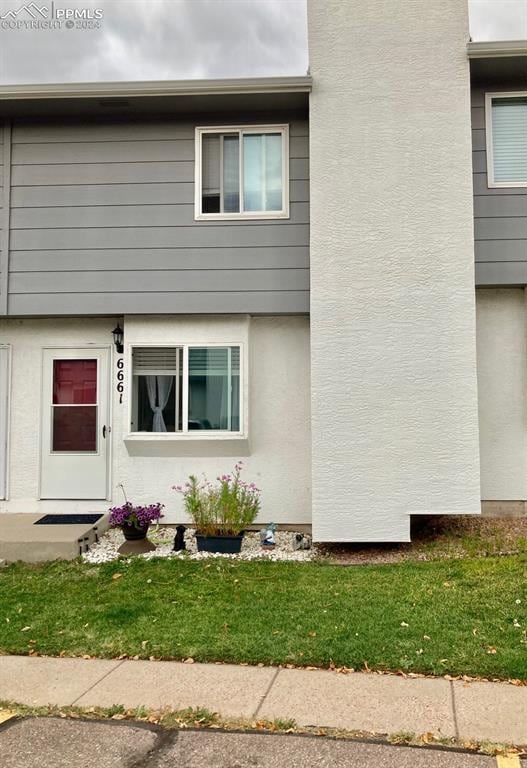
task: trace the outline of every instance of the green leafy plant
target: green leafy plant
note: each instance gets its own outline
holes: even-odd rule
[[[213,484],[206,479],[200,480],[193,474],[183,486],[174,486],[173,489],[182,494],[186,510],[195,525],[197,533],[207,536],[228,535],[238,535],[255,520],[260,508],[260,491],[254,483],[247,483],[239,478],[243,467],[241,460],[235,466],[232,474],[224,474],[217,477],[217,483]]]

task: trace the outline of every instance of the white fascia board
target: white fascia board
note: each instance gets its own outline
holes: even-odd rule
[[[199,95],[278,93],[310,92],[312,81],[310,76],[291,77],[249,78],[167,81],[50,84],[29,84],[0,86],[0,100],[34,99],[103,98]]]
[[[515,40],[513,41],[487,41],[469,42],[467,46],[467,51],[469,59],[486,58],[500,58],[518,56],[527,56],[527,40]]]

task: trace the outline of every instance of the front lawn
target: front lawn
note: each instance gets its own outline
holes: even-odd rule
[[[133,559],[94,567],[77,561],[31,566],[16,564],[0,570],[0,652],[5,654],[90,655],[105,657],[130,656],[215,661],[347,667],[527,679],[527,557],[517,556],[345,568],[324,564],[215,561],[153,560]]]

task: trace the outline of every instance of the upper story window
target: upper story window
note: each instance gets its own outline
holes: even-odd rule
[[[226,433],[241,433],[240,357],[241,359],[241,346],[196,346],[183,344],[175,347],[132,347],[132,373],[131,432],[177,433],[184,434],[198,430]]]
[[[488,187],[527,187],[527,93],[487,93],[486,98],[486,128]]]
[[[288,144],[288,125],[271,126],[216,127],[196,129],[196,200],[195,211],[197,219],[263,219],[284,218],[289,217]]]

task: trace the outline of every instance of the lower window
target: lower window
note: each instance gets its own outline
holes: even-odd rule
[[[132,407],[131,432],[182,433],[198,430],[240,433],[240,346],[198,346],[182,345],[175,347],[133,347],[132,352]]]

